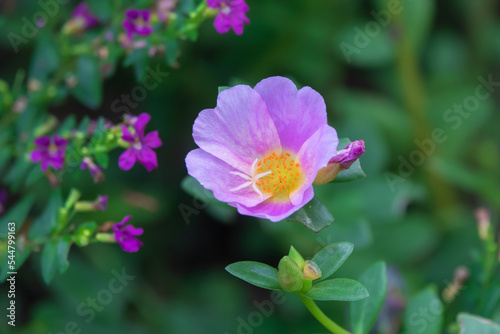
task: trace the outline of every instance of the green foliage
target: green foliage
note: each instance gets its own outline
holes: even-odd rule
[[[434,288],[427,288],[416,295],[412,297],[405,311],[404,322],[406,330],[409,334],[426,332],[424,333],[437,334],[441,333],[443,322],[443,314],[444,308]]]
[[[325,228],[329,226],[333,223],[334,219],[332,215],[329,211],[317,198],[313,198],[313,199],[285,220],[290,221],[297,222],[303,225],[314,232],[318,232]]]
[[[278,273],[276,269],[265,264],[256,262],[248,261],[243,261],[241,262],[234,263],[226,267],[226,270],[233,275],[249,283],[262,288],[272,290],[282,290],[278,281]]]
[[[346,242],[341,242],[328,245],[319,251],[311,260],[318,265],[321,270],[322,274],[321,278],[318,280],[323,280],[329,277],[335,273],[351,254],[354,248],[353,244]]]
[[[350,304],[350,321],[352,330],[354,334],[365,334],[369,333],[375,323],[386,298],[387,286],[387,277],[386,266],[384,262],[377,262],[366,270],[359,279],[359,281],[366,289],[369,294],[369,297],[359,301]]]
[[[457,321],[460,326],[460,333],[465,334],[474,334],[478,333],[485,334],[500,334],[500,325],[491,321],[491,320],[465,313],[460,313],[458,316]]]
[[[72,238],[68,236],[64,236],[50,241],[46,243],[42,252],[41,259],[41,264],[42,276],[45,283],[48,284],[51,282],[57,272],[63,273],[69,268],[69,263],[67,259],[68,255],[72,242]]]
[[[355,301],[363,299],[369,296],[368,292],[362,284],[355,280],[342,278],[336,278],[329,280],[323,281],[313,285],[309,291],[305,293],[305,296],[315,300],[330,301]]]

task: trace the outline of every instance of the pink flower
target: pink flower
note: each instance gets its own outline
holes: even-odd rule
[[[94,183],[98,183],[104,181],[105,177],[102,171],[102,168],[100,167],[92,161],[92,159],[88,157],[84,157],[80,166],[80,169],[84,170],[85,169],[89,169],[90,172],[93,179]]]
[[[36,138],[34,142],[37,148],[31,152],[31,160],[34,162],[41,162],[41,170],[46,171],[48,166],[52,166],[52,168],[57,169],[62,169],[64,164],[64,157],[66,149],[67,144],[68,144],[66,139],[60,137],[56,134],[52,140],[50,136],[44,136]]]
[[[123,226],[133,217],[129,216],[125,216],[120,223],[115,223],[113,226],[113,230],[115,239],[119,244],[123,251],[128,252],[137,252],[142,245],[144,244],[135,237],[143,234],[143,228],[136,228],[132,225]]]
[[[351,143],[345,148],[341,150],[337,151],[337,153],[331,159],[328,163],[339,163],[341,167],[341,170],[349,169],[352,164],[365,152],[365,144],[363,140],[358,140]]]
[[[220,10],[219,11],[214,21],[214,26],[216,30],[219,34],[223,34],[228,32],[232,28],[237,35],[242,35],[244,27],[244,23],[250,24],[250,21],[246,15],[246,12],[250,10],[248,6],[245,2],[245,0],[206,0],[209,7]]]
[[[125,17],[122,23],[123,27],[126,30],[128,39],[132,39],[134,34],[137,34],[143,36],[147,36],[152,33],[152,29],[150,19],[150,11],[148,10],[130,9],[125,12]]]
[[[151,149],[160,147],[162,143],[158,135],[158,131],[154,131],[144,135],[145,127],[152,117],[148,114],[142,112],[132,124],[136,134],[132,134],[127,126],[122,126],[122,137],[121,139],[131,144],[131,147],[122,153],[119,159],[119,167],[123,170],[130,170],[134,165],[136,161],[144,165],[148,172],[158,167],[157,157],[155,152]]]
[[[244,85],[239,85],[223,91],[219,94],[216,108],[202,110],[195,122],[193,129],[193,138],[200,148],[192,151],[186,156],[186,163],[189,174],[194,177],[206,188],[212,190],[217,199],[236,207],[240,214],[269,219],[274,222],[279,221],[289,216],[310,201],[314,195],[312,184],[319,170],[326,166],[336,152],[338,141],[336,130],[327,124],[326,107],[322,96],[308,86],[298,90],[291,80],[281,77],[273,77],[262,80],[254,88]]]

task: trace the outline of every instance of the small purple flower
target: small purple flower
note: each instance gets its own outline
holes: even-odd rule
[[[100,211],[105,211],[107,210],[108,202],[108,195],[100,195],[102,196],[98,196],[97,200],[95,201],[93,206],[95,210]]]
[[[100,167],[96,164],[88,157],[84,157],[80,166],[80,169],[84,170],[85,169],[89,169],[90,172],[93,179],[94,183],[98,183],[104,181],[105,179],[104,173],[102,172],[102,168]]]
[[[75,20],[80,20],[82,23],[84,29],[88,29],[95,26],[99,24],[99,20],[98,19],[91,11],[87,3],[83,2],[82,2],[73,10],[72,15],[72,19]]]
[[[176,5],[177,7],[178,0],[159,0],[157,3],[157,9],[158,17],[161,22],[165,22],[168,20],[168,16],[172,13],[174,12]]]
[[[130,9],[125,12],[125,18],[122,23],[123,27],[127,33],[127,37],[132,40],[134,33],[142,36],[147,36],[152,33],[152,29],[150,21],[150,11],[148,10]]]
[[[326,105],[321,95],[309,87],[304,87],[299,90],[291,80],[283,77],[271,77],[261,81],[254,88],[244,85],[238,85],[223,91],[218,96],[216,108],[202,110],[193,125],[193,139],[200,148],[192,151],[186,157],[187,172],[195,178],[206,188],[213,191],[215,198],[237,208],[240,214],[264,218],[276,222],[286,218],[309,202],[314,196],[313,183],[319,170],[326,166],[331,158],[336,152],[338,141],[336,130],[327,124]]]
[[[354,162],[359,159],[359,158],[365,151],[365,144],[363,140],[358,140],[351,143],[345,148],[341,150],[337,151],[337,153],[330,159],[329,163],[339,163],[341,166],[341,170],[349,169]]]
[[[5,210],[5,205],[7,201],[8,195],[8,193],[6,189],[1,189],[0,192],[0,214],[4,212]]]
[[[158,167],[157,157],[155,152],[151,149],[160,147],[162,143],[158,135],[158,131],[153,131],[145,135],[144,136],[145,127],[152,117],[148,114],[142,113],[137,118],[133,124],[135,134],[132,134],[127,126],[122,126],[122,135],[121,139],[131,144],[131,147],[122,153],[119,159],[119,167],[123,170],[130,170],[134,165],[136,161],[144,165],[147,171],[151,171]]]
[[[64,164],[64,158],[66,147],[68,143],[66,139],[60,137],[56,134],[53,139],[48,136],[44,136],[36,138],[34,142],[37,148],[31,152],[31,161],[36,162],[41,161],[41,170],[46,171],[49,165],[56,169],[62,169]]]
[[[219,11],[214,21],[214,27],[219,34],[223,34],[228,32],[232,28],[237,35],[242,35],[244,28],[244,23],[251,23],[246,14],[250,9],[244,0],[206,0],[209,7],[220,10]]]
[[[123,226],[133,217],[129,216],[125,216],[120,223],[115,223],[113,226],[113,230],[115,239],[121,247],[125,252],[137,252],[142,245],[144,244],[135,237],[143,234],[143,228],[136,228],[132,225]]]

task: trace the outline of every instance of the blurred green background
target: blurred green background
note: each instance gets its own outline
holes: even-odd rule
[[[110,194],[109,211],[87,217],[115,222],[130,214],[135,226],[144,227],[143,248],[136,254],[123,253],[117,246],[101,244],[70,250],[70,269],[47,286],[41,281],[39,254],[32,256],[17,275],[18,324],[13,332],[2,319],[0,331],[31,334],[66,333],[81,329],[81,333],[256,333],[325,333],[294,295],[285,295],[286,302],[274,304],[264,316],[256,304],[268,304],[270,293],[239,280],[225,272],[224,267],[235,261],[251,260],[276,265],[292,244],[308,259],[321,247],[336,241],[351,241],[356,249],[335,277],[357,278],[373,261],[384,260],[389,264],[390,284],[387,304],[374,333],[398,333],[402,307],[414,293],[431,284],[441,291],[452,281],[456,266],[470,265],[479,246],[474,210],[482,206],[492,210],[492,222],[497,222],[500,205],[500,138],[498,109],[500,94],[500,5],[494,0],[401,1],[401,14],[383,17],[390,7],[387,1],[337,0],[331,1],[248,1],[250,22],[242,36],[216,34],[211,22],[203,23],[197,43],[183,42],[179,69],[172,69],[159,60],[150,62],[170,73],[131,113],[147,112],[153,116],[147,131],[158,129],[164,145],[158,150],[160,168],[148,174],[141,165],[126,173],[117,167],[118,151],[112,157],[105,184],[92,185],[87,174],[76,170],[64,176],[63,190],[78,186],[88,199],[100,194]],[[200,211],[191,197],[180,188],[186,172],[184,157],[195,146],[191,133],[193,121],[202,109],[216,107],[217,87],[243,83],[253,86],[263,78],[276,75],[286,76],[321,93],[326,102],[330,123],[342,137],[365,140],[366,152],[360,160],[367,177],[357,182],[316,187],[314,192],[336,218],[332,226],[317,234],[294,222],[273,223],[237,215],[229,207],[212,204]],[[5,0],[0,3],[1,55],[0,77],[11,83],[17,69],[28,67],[34,44],[25,45],[19,54],[14,53],[6,34],[21,29],[23,16],[29,17],[40,8],[36,1]],[[132,69],[120,67],[113,78],[104,83],[104,101],[98,111],[89,110],[71,98],[49,110],[59,118],[74,114],[79,118],[103,116],[116,122],[121,115],[111,111],[111,103],[137,86]],[[498,302],[486,311],[469,302],[467,288],[446,309],[481,313],[500,321]],[[123,270],[132,277],[119,293],[106,293],[110,279]],[[327,314],[344,324],[347,302],[321,304]],[[93,318],[80,305],[111,296]],[[442,142],[430,144],[431,154],[424,154],[415,141],[430,143],[434,130],[441,129]],[[487,98],[476,97],[481,78],[495,83],[478,91]],[[178,205],[194,208],[187,222],[182,215]],[[68,17],[75,3],[61,7],[60,18]],[[3,310],[6,292],[5,284],[0,289]],[[462,113],[453,110],[455,104],[464,105]]]

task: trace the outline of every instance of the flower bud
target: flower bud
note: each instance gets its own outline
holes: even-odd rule
[[[305,260],[304,259],[298,251],[292,246],[291,247],[289,253],[289,257],[296,262],[301,270],[303,270],[305,264]]]
[[[480,208],[475,211],[478,227],[478,233],[481,240],[487,240],[490,229],[490,216],[488,211],[484,208]]]
[[[316,263],[310,260],[306,260],[308,261],[305,261],[305,265],[303,271],[303,278],[314,280],[320,278],[322,275],[321,269],[319,267]]]
[[[89,239],[95,231],[97,228],[97,224],[94,222],[87,222],[82,224],[75,230],[74,237],[75,242],[79,247],[83,247],[88,245],[89,241]]]
[[[278,281],[281,287],[284,291],[293,292],[297,292],[301,290],[303,286],[303,275],[301,270],[299,266],[293,259],[288,256],[284,256],[281,260],[278,267]]]
[[[338,151],[330,160],[327,166],[320,170],[317,175],[313,183],[315,185],[322,185],[330,182],[334,180],[337,176],[340,171],[349,169],[354,162],[365,152],[364,141],[358,140],[347,145],[347,147]]]

